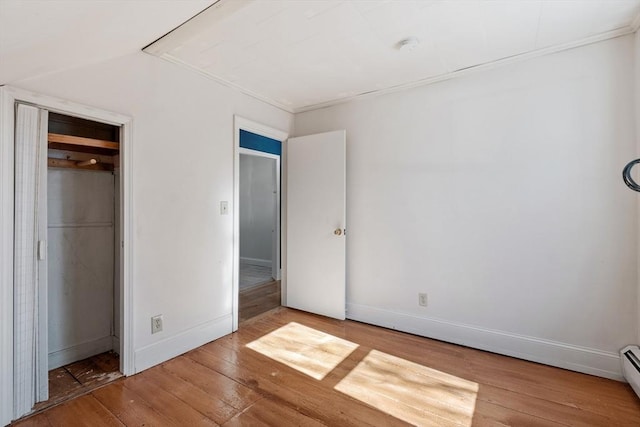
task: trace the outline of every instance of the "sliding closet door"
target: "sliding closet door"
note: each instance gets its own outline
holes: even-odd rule
[[[15,215],[14,244],[14,417],[19,417],[31,411],[35,403],[48,398],[47,358],[48,350],[47,342],[46,285],[46,187],[47,157],[46,153],[47,111],[29,105],[17,104],[15,136]]]

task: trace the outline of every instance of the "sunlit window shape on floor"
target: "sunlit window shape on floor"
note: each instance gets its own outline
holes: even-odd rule
[[[297,323],[292,322],[248,344],[247,347],[272,359],[284,364],[317,380],[321,380],[352,353],[359,345],[354,343]]]
[[[415,363],[373,349],[359,364],[336,385],[335,389],[408,423],[419,426],[471,426],[479,384]]]

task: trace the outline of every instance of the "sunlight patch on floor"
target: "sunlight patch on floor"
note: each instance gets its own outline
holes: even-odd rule
[[[321,380],[356,349],[359,345],[354,343],[297,323],[292,322],[248,344],[247,347],[266,356],[286,365],[315,379]]]
[[[336,385],[335,389],[397,418],[412,424],[422,426],[471,426],[479,384],[375,350],[372,350],[353,370]]]

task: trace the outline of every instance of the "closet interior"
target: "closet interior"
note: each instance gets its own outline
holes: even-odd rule
[[[48,117],[47,194],[47,312],[48,336],[49,400],[36,405],[39,410],[119,377],[120,327],[120,256],[118,243],[120,214],[119,173],[120,127],[50,112]]]

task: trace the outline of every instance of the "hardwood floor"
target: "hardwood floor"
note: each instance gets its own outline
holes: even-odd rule
[[[640,401],[627,384],[555,368],[349,321],[339,321],[284,308],[278,308],[243,324],[239,331],[134,376],[125,378],[17,423],[21,426],[126,425],[322,426],[399,426],[412,424],[438,426],[492,426],[501,425],[524,426],[640,426]]]
[[[241,323],[268,311],[280,306],[281,300],[281,288],[279,280],[274,280],[250,288],[245,290],[240,290],[239,295],[239,322]]]
[[[241,260],[239,266],[239,285],[240,291],[247,290],[257,285],[265,283],[273,280],[271,267],[261,266],[246,263]]]
[[[49,400],[36,404],[35,410],[40,411],[49,407],[54,406],[59,403],[84,394],[103,385],[123,376],[119,371],[119,357],[117,353],[113,352],[107,352],[49,371]]]

